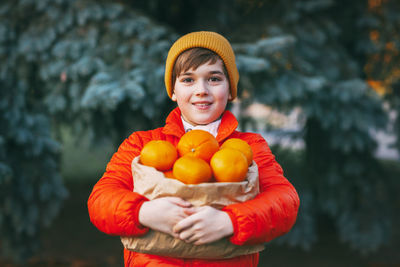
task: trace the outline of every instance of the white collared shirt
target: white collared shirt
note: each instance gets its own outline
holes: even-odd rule
[[[219,119],[213,122],[206,125],[200,125],[194,126],[184,120],[182,116],[181,117],[185,132],[196,129],[204,130],[210,133],[215,137],[216,137],[218,133],[218,129],[220,125],[221,121],[221,119]]]

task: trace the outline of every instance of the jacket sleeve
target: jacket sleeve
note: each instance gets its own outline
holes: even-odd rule
[[[138,220],[138,213],[143,202],[149,200],[145,197],[133,192],[133,181],[131,171],[131,163],[134,157],[139,155],[143,144],[138,135],[134,133],[127,139],[123,142],[108,164],[105,172],[101,179],[95,185],[88,199],[88,209],[91,222],[101,231],[111,235],[128,236],[145,234],[149,229],[142,226]]]
[[[283,175],[282,167],[275,161],[275,158],[266,142],[259,134],[255,137],[248,141],[252,148],[254,156],[253,159],[257,163],[259,170],[260,193],[252,200],[243,203],[230,205],[223,208],[224,211],[228,213],[233,223],[234,233],[230,240],[233,244],[242,245],[263,243],[271,240],[288,232],[295,223],[299,206],[299,198],[295,189],[289,181]]]

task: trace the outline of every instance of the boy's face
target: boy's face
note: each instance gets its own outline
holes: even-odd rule
[[[216,63],[212,64],[207,63],[199,66],[196,70],[191,69],[177,76],[172,97],[172,100],[177,102],[183,117],[186,121],[193,125],[202,125],[211,123],[219,118],[226,108],[227,102],[230,98],[229,81],[225,75],[223,69],[223,63],[219,59]]]

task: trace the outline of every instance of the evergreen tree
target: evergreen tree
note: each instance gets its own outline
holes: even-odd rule
[[[78,137],[86,130],[92,132],[92,137],[113,139],[118,144],[133,130],[148,128],[159,124],[171,107],[163,88],[164,64],[168,48],[176,36],[165,27],[154,24],[148,18],[121,5],[110,2],[58,0],[40,1],[21,0],[17,1],[3,1],[0,5],[0,83],[1,87],[0,102],[0,228],[3,256],[24,259],[28,257],[38,248],[40,232],[43,226],[48,226],[58,211],[67,193],[62,183],[59,170],[60,145],[51,134],[62,125],[71,126]]]
[[[1,250],[2,256],[11,257],[17,260],[22,260],[30,256],[38,247],[38,241],[41,229],[49,225],[58,212],[62,201],[68,193],[62,183],[59,171],[60,144],[52,139],[51,132],[50,117],[39,101],[41,100],[41,93],[33,82],[37,79],[34,75],[36,69],[35,64],[18,55],[17,49],[19,40],[18,35],[24,25],[19,21],[18,10],[15,4],[10,1],[7,3],[2,3],[0,11],[1,16],[0,23],[1,34],[0,47],[0,56],[1,60],[0,69],[0,197],[0,222]]]
[[[362,10],[363,16],[360,17],[356,25],[357,32],[362,33],[357,36],[357,41],[354,46],[354,54],[357,55],[360,62],[365,62],[364,73],[365,77],[374,88],[383,94],[386,102],[389,103],[389,111],[394,111],[396,115],[393,119],[394,123],[392,131],[397,138],[393,145],[400,151],[400,113],[400,70],[399,66],[400,58],[400,18],[398,15],[400,11],[400,5],[398,1],[390,0],[384,1],[368,1],[368,5],[364,5]]]

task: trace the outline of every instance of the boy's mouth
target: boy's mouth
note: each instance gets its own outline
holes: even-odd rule
[[[202,109],[206,109],[213,103],[209,102],[195,102],[191,104],[193,105],[197,108]]]

